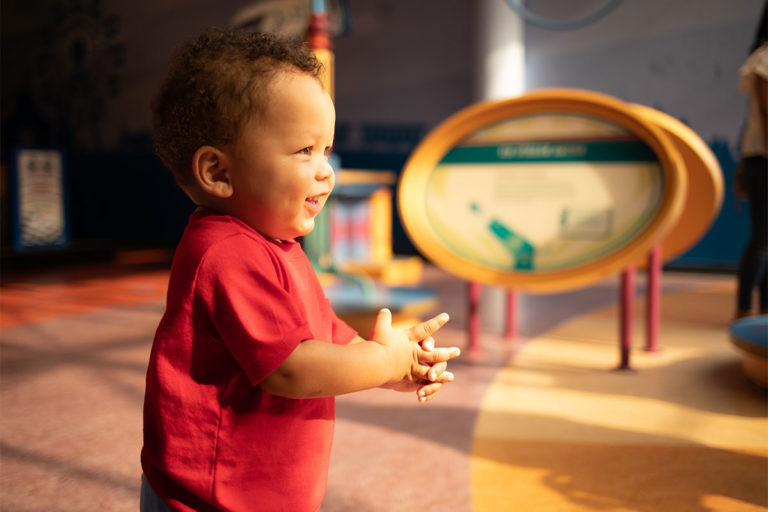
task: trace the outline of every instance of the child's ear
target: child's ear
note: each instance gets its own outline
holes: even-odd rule
[[[220,198],[228,198],[233,195],[234,190],[230,175],[224,164],[223,153],[215,147],[206,145],[198,148],[193,157],[192,167],[195,179],[199,187],[205,192],[213,196]]]

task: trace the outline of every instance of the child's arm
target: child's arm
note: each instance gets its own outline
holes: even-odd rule
[[[273,394],[290,398],[307,398],[333,396],[381,386],[401,381],[420,382],[428,379],[428,373],[434,364],[439,364],[459,355],[459,348],[437,348],[429,352],[410,339],[414,334],[391,328],[391,313],[384,309],[379,312],[373,332],[374,341],[365,340],[346,345],[336,345],[316,340],[302,341],[286,360],[260,384],[262,389]],[[442,325],[439,319],[436,324]]]

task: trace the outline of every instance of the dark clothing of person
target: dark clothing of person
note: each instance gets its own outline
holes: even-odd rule
[[[758,287],[759,295],[759,307],[764,313],[768,308],[768,158],[761,156],[752,156],[743,158],[742,183],[749,202],[750,218],[752,226],[750,239],[741,256],[738,269],[738,310],[744,312],[752,309],[754,289]]]

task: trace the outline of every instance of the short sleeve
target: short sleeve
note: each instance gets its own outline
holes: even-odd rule
[[[332,320],[332,342],[335,344],[349,344],[359,333],[351,327],[337,316],[333,310],[327,298],[324,302],[327,306],[327,313]]]
[[[277,368],[293,351],[301,341],[312,338],[312,332],[307,322],[301,315],[302,310],[285,288],[279,263],[262,244],[245,235],[233,235],[218,242],[209,249],[201,262],[196,280],[196,298],[209,317],[222,342],[245,372],[251,384],[257,385]]]

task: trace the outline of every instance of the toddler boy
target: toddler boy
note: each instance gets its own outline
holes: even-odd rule
[[[420,401],[429,400],[452,375],[444,371],[447,360],[458,355],[458,348],[435,348],[431,335],[448,320],[444,314],[404,331],[392,329],[390,311],[380,310],[370,340],[365,340],[335,316],[297,239],[310,232],[334,185],[334,173],[327,159],[333,142],[335,113],[332,101],[318,79],[319,63],[304,45],[261,34],[210,31],[181,49],[152,107],[156,151],[183,190],[197,205],[176,251],[170,277],[166,310],[155,335],[147,376],[144,415],[142,509],[262,511],[313,511],[319,509],[325,490],[334,419],[334,396],[375,387],[417,392]]]

